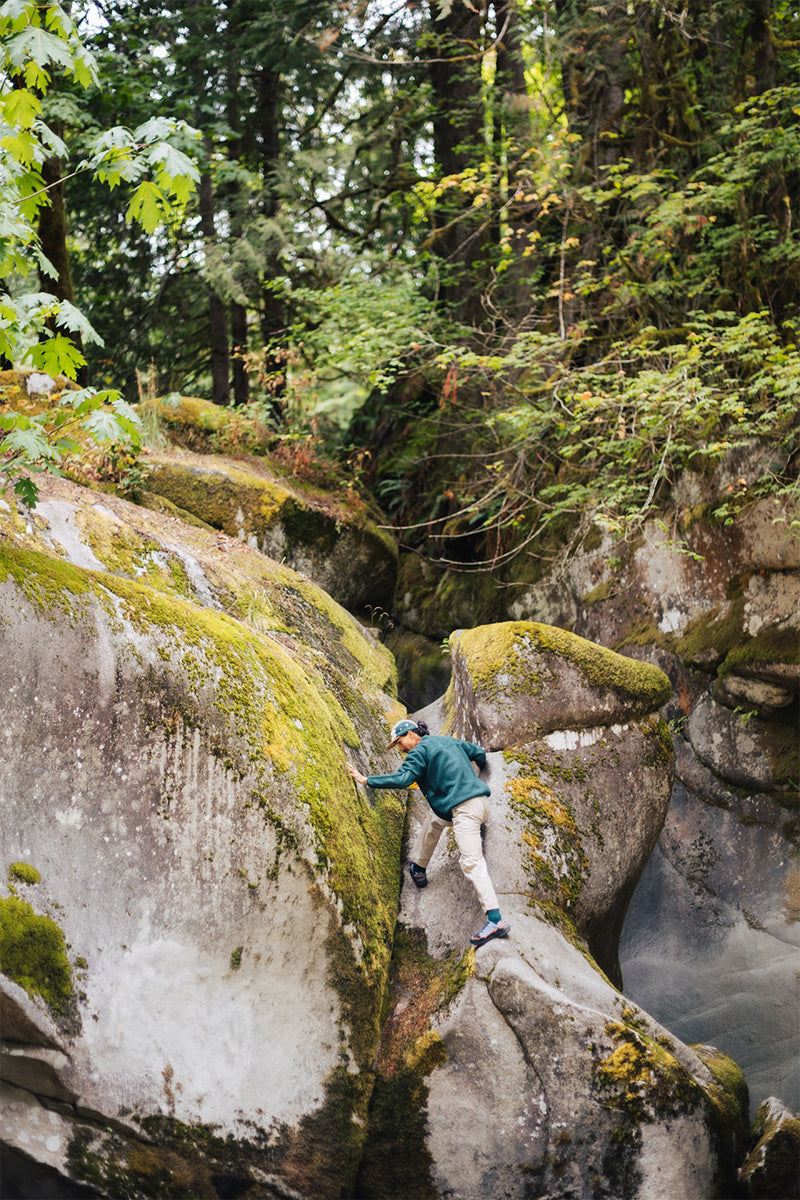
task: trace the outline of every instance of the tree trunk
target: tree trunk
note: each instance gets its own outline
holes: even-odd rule
[[[39,276],[41,289],[54,295],[58,299],[74,304],[74,296],[67,243],[67,227],[63,185],[63,166],[60,158],[51,155],[44,162],[41,169],[42,178],[47,189],[48,202],[40,209],[37,230],[42,252],[56,272],[55,279],[40,268]],[[67,332],[65,336],[69,337],[79,351],[83,354],[82,340],[78,332]],[[84,387],[87,382],[86,367],[80,367],[75,380]],[[63,136],[63,126],[53,124],[59,136]],[[54,323],[50,322],[51,331],[55,329]]]
[[[526,160],[532,141],[529,99],[524,70],[522,30],[516,0],[494,0],[496,51],[496,66],[494,84],[495,140],[495,159],[502,173],[502,201],[495,226],[499,237],[507,236],[509,265],[502,275],[501,286],[503,309],[516,324],[529,311],[531,300],[529,281],[536,259],[524,252],[529,248],[528,237],[534,212],[532,204],[523,198],[532,191]]]
[[[758,94],[762,94],[776,85],[776,56],[770,23],[772,0],[750,0],[750,17],[745,33],[745,38],[750,47],[753,86],[751,90]]]
[[[583,139],[585,146],[584,160],[591,168],[591,178],[597,178],[601,168],[616,163],[626,150],[620,139],[626,91],[631,86],[631,66],[627,54],[632,18],[627,5],[617,0],[601,5],[589,0],[555,0],[565,106],[571,130]]]
[[[229,345],[225,304],[210,284],[208,284],[210,343],[212,382],[212,397],[214,404],[228,405],[231,399],[229,377]],[[201,231],[206,248],[212,247],[216,241],[213,188],[210,173],[206,170],[201,173],[198,192]],[[211,142],[206,138],[206,149],[210,159]]]
[[[244,306],[234,302],[231,306],[231,331],[234,351],[233,362],[233,402],[237,405],[243,405],[247,403],[249,398],[249,381],[243,357],[248,348],[247,335],[247,312]]]
[[[455,0],[445,18],[438,17],[438,4],[433,0],[431,6],[432,28],[437,35],[430,48],[430,75],[435,101],[433,128],[434,152],[438,174],[444,178],[456,176],[471,168],[479,173],[485,159],[484,119],[481,71],[481,43],[484,20],[477,8],[460,0]],[[491,237],[491,205],[485,204],[482,211],[473,205],[473,196],[457,186],[448,189],[434,212],[435,229],[430,239],[431,247],[443,262],[440,298],[460,321],[476,326],[480,325],[484,314],[481,296],[487,273],[481,272],[480,264],[487,254]]]
[[[259,72],[257,94],[257,108],[255,120],[255,135],[260,157],[263,186],[262,213],[271,219],[277,215],[279,206],[275,183],[275,170],[279,163],[280,147],[279,126],[281,79],[279,72],[264,66]],[[260,317],[262,337],[265,348],[264,370],[270,381],[271,407],[276,420],[281,423],[285,416],[285,365],[280,355],[270,352],[270,344],[283,335],[286,323],[283,301],[269,285],[280,272],[276,253],[268,258],[264,279]]]

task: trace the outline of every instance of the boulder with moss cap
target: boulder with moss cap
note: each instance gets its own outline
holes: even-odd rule
[[[297,478],[275,460],[262,456],[201,455],[182,451],[153,451],[142,461],[146,471],[144,497],[155,507],[159,496],[206,525],[237,538],[314,580],[347,609],[358,611],[377,606],[390,607],[397,574],[397,547],[391,535],[379,527],[380,515],[341,481],[327,478],[321,481]]]
[[[492,749],[511,746],[529,740],[534,731],[543,734],[559,729],[583,729],[601,725],[611,726],[655,712],[670,698],[670,682],[659,668],[633,661],[561,629],[534,622],[518,621],[482,626],[450,635],[453,687],[450,703],[453,727]]]
[[[50,1009],[64,1063],[63,1092],[37,1090],[34,1068],[46,1048],[27,1052],[25,1075],[13,1053],[14,1086],[4,1089],[4,1134],[10,1158],[36,1153],[39,1106],[55,1093],[75,1105],[53,1116],[42,1154],[48,1168],[104,1192],[123,1181],[128,1195],[149,1195],[170,1162],[194,1194],[204,1194],[203,1172],[252,1184],[254,1197],[274,1195],[260,1178],[266,1151],[283,1192],[334,1198],[351,1188],[363,1140],[380,1012],[397,905],[404,810],[400,798],[388,792],[371,805],[357,796],[345,769],[345,755],[361,744],[378,763],[385,756],[386,730],[399,715],[392,658],[341,608],[310,582],[234,540],[60,480],[43,480],[39,504],[31,515],[0,508],[0,609],[5,652],[0,660],[2,725],[4,729],[2,861],[34,863],[41,879],[25,891],[31,914],[58,925],[73,978],[70,1010]],[[53,1000],[22,963],[18,976],[36,1006]]]
[[[450,639],[454,677],[446,697],[446,730],[503,752],[505,788],[513,829],[523,834],[512,833],[500,866],[502,891],[532,891],[568,914],[585,937],[597,961],[612,979],[619,983],[618,942],[628,902],[659,835],[668,808],[674,770],[671,739],[657,711],[671,693],[668,679],[658,668],[630,660],[562,630],[530,622],[508,622],[462,632]]]

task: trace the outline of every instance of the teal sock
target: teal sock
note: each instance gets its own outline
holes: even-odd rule
[[[493,909],[491,910],[487,910],[487,916],[488,920],[495,924],[499,924],[502,919],[500,909]]]

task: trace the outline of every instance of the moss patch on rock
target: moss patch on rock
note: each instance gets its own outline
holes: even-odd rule
[[[546,781],[537,775],[527,773],[510,780],[506,786],[510,796],[510,806],[522,822],[521,836],[525,847],[526,863],[533,875],[528,881],[534,900],[552,900],[568,914],[572,914],[579,898],[589,865],[571,807],[555,795]]]
[[[656,710],[669,700],[671,686],[665,674],[657,667],[625,657],[560,628],[527,621],[515,621],[480,627],[458,634],[458,653],[464,657],[467,671],[478,687],[488,694],[501,687],[514,689],[514,683],[508,684],[501,677],[518,676],[517,688],[529,692],[537,687],[537,682],[523,667],[523,656],[526,650],[549,653],[574,665],[589,685],[627,697],[648,711]],[[543,676],[538,686],[544,687],[548,680]]]
[[[71,1178],[97,1190],[91,1193],[119,1199],[146,1197],[150,1200],[194,1200],[199,1197],[215,1200],[219,1197],[246,1197],[250,1200],[273,1200],[276,1191],[263,1180],[264,1163],[270,1159],[266,1135],[256,1131],[252,1143],[218,1136],[211,1127],[203,1125],[188,1126],[168,1116],[153,1116],[139,1121],[148,1140],[140,1140],[130,1134],[85,1123],[78,1126],[66,1152]]]
[[[0,899],[0,970],[31,994],[39,995],[55,1013],[65,1013],[73,996],[72,980],[63,933],[51,918],[37,914],[28,902],[13,895]]]
[[[382,793],[373,806],[356,790],[346,771],[343,746],[357,747],[360,739],[347,712],[326,679],[326,671],[304,660],[273,637],[260,636],[225,614],[197,606],[180,597],[159,592],[141,582],[84,570],[41,553],[0,548],[0,581],[11,576],[29,600],[51,621],[67,615],[72,622],[94,628],[90,602],[97,602],[124,641],[125,625],[152,638],[160,653],[140,674],[143,718],[154,728],[179,716],[188,726],[203,728],[211,752],[239,774],[255,773],[268,815],[270,789],[296,797],[314,832],[317,866],[341,901],[343,923],[353,926],[362,945],[364,969],[381,973],[387,969],[399,891],[399,866],[404,806],[394,793]]]
[[[265,425],[263,409],[255,405],[242,408],[223,407],[201,398],[183,395],[150,399],[139,406],[140,417],[153,442],[168,439],[171,443],[198,452],[237,453],[265,453],[279,441],[278,436]]]
[[[619,1110],[630,1124],[650,1123],[693,1113],[703,1104],[704,1091],[701,1087],[665,1046],[659,1044],[628,1022],[608,1021],[604,1031],[616,1044],[611,1053],[594,1064],[592,1080],[605,1106]]]
[[[732,1189],[735,1184],[737,1169],[745,1155],[749,1133],[749,1092],[744,1074],[735,1061],[716,1047],[702,1044],[690,1047],[712,1074],[713,1082],[703,1088],[709,1100],[709,1120],[722,1174],[726,1177],[728,1187]]]
[[[21,883],[32,885],[39,883],[41,879],[41,874],[36,868],[29,864],[24,862],[14,862],[10,864],[8,875],[10,883]]]
[[[413,1196],[417,1200],[434,1200],[439,1195],[431,1176],[432,1161],[427,1146],[427,1076],[447,1059],[446,1050],[432,1022],[459,994],[474,972],[474,951],[454,952],[440,961],[429,957],[423,931],[397,926],[389,985],[387,989],[381,1043],[376,1062],[376,1077],[369,1117],[369,1132],[359,1172],[355,1195],[373,1200],[393,1200],[398,1196]]]

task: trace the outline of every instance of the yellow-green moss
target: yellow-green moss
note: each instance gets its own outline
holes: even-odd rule
[[[236,515],[241,511],[248,532],[261,538],[278,523],[284,506],[291,500],[291,494],[283,487],[226,461],[215,461],[213,465],[201,470],[161,455],[150,457],[146,485],[148,490],[164,496],[178,507],[193,513],[205,523],[234,537],[239,535],[240,525]]]
[[[66,611],[72,620],[93,622],[85,603],[93,596],[121,632],[123,620],[151,636],[165,652],[163,669],[151,665],[142,677],[143,713],[150,722],[173,720],[176,712],[187,725],[205,728],[212,749],[231,769],[255,771],[265,794],[274,778],[285,776],[300,805],[305,807],[314,832],[317,863],[342,901],[344,922],[354,925],[364,946],[364,968],[381,974],[387,967],[399,889],[399,866],[404,806],[394,793],[382,792],[373,806],[354,786],[346,770],[343,745],[355,747],[360,741],[350,718],[319,670],[273,639],[258,636],[226,615],[154,590],[144,583],[81,569],[39,553],[0,547],[0,580],[10,575],[49,620]]]
[[[737,1175],[737,1180],[748,1197],[779,1198],[794,1198],[798,1193],[798,1163],[800,1159],[800,1121],[796,1116],[785,1111],[776,1112],[769,1100],[759,1106],[752,1128],[750,1152]]]
[[[615,595],[618,585],[617,581],[612,577],[588,592],[582,597],[581,604],[588,606],[592,606],[601,602]]]
[[[36,914],[31,905],[15,896],[0,899],[0,970],[30,993],[40,995],[53,1010],[60,1013],[66,1009],[73,994],[71,975],[63,933],[51,918]]]
[[[456,952],[439,961],[429,956],[423,931],[397,926],[380,1048],[376,1061],[376,1077],[369,1117],[369,1132],[360,1167],[356,1195],[369,1196],[371,1200],[392,1200],[400,1196],[423,1200],[434,1200],[439,1194],[432,1181],[432,1161],[427,1146],[427,1076],[447,1059],[446,1048],[431,1022],[454,1000],[474,973],[474,951]]]
[[[606,1024],[605,1031],[617,1044],[612,1052],[593,1066],[593,1083],[601,1094],[604,1105],[621,1111],[629,1123],[637,1124],[673,1118],[696,1111],[703,1101],[703,1089],[668,1050],[629,1024],[611,1021]]]
[[[459,634],[456,644],[458,654],[463,657],[468,672],[477,689],[490,695],[497,689],[514,690],[514,686],[500,680],[500,676],[521,675],[519,687],[535,691],[537,681],[532,679],[522,657],[528,652],[550,654],[571,663],[591,686],[627,696],[644,710],[657,709],[667,702],[671,694],[671,686],[666,675],[657,667],[625,657],[560,628],[527,621],[513,621],[478,627]]]
[[[15,862],[10,864],[8,875],[10,882],[20,882],[31,885],[38,883],[41,878],[41,874],[36,868],[29,864],[22,862]]]
[[[720,1117],[731,1132],[737,1130],[742,1141],[746,1137],[749,1120],[749,1091],[744,1073],[735,1061],[716,1047],[701,1044],[690,1047],[710,1070],[715,1082],[706,1088],[707,1094],[717,1109]]]
[[[534,873],[529,882],[535,898],[551,898],[568,913],[572,912],[579,898],[589,865],[571,807],[556,797],[547,783],[538,776],[520,775],[506,783],[506,789],[511,797],[510,808],[520,817],[522,825],[522,839],[525,849],[526,865]]]

